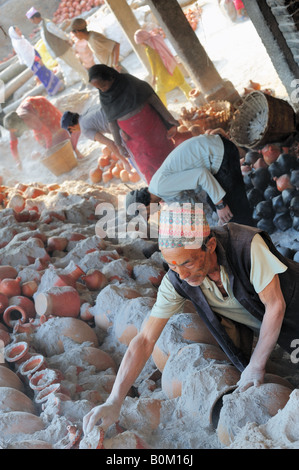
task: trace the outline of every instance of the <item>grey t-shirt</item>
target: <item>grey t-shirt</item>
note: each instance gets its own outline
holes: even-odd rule
[[[100,105],[95,105],[90,108],[87,112],[79,117],[79,122],[82,134],[89,139],[94,140],[95,136],[97,132],[103,133],[111,133],[108,123],[107,119]]]

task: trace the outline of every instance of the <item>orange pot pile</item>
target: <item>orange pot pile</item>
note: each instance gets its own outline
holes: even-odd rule
[[[58,8],[55,12],[53,16],[53,21],[56,23],[60,23],[67,19],[71,19],[77,16],[80,16],[83,12],[88,11],[95,7],[98,7],[104,4],[104,0],[62,0]]]
[[[122,182],[130,182],[135,183],[140,181],[140,177],[136,170],[132,168],[131,171],[127,171],[117,157],[110,151],[108,147],[104,147],[102,154],[99,158],[97,167],[90,169],[89,176],[92,183],[107,183],[114,178],[118,179]]]

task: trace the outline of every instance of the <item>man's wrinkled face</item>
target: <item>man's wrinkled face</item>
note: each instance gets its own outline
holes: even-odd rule
[[[170,269],[178,274],[181,280],[185,281],[192,286],[200,286],[211,269],[212,265],[210,252],[207,248],[206,252],[202,248],[190,249],[183,247],[171,248],[161,249],[162,256],[168,265]]]

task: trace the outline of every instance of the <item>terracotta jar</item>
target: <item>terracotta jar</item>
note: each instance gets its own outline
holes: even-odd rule
[[[218,346],[216,341],[203,322],[197,314],[191,313],[182,313],[171,317],[155,345],[153,350],[152,357],[158,369],[162,372],[169,357],[185,346],[192,343],[200,343],[209,344],[214,346]]]
[[[9,332],[1,328],[0,329],[0,345],[2,345],[7,346],[12,340],[10,335]]]
[[[20,319],[24,323],[28,322],[30,318],[35,318],[36,314],[34,302],[28,298],[24,296],[18,295],[20,296],[14,296],[9,299],[9,305],[6,309],[3,314],[3,320],[8,327],[13,327],[16,322]]]
[[[76,268],[70,273],[66,274],[59,274],[57,279],[54,284],[55,288],[57,286],[70,286],[75,288],[77,280],[83,275],[86,273],[77,265],[76,264]]]
[[[21,284],[21,291],[22,295],[27,297],[32,298],[34,294],[37,291],[38,287],[38,283],[34,280],[30,280],[32,281],[28,281]]]
[[[24,390],[24,386],[22,381],[20,379],[17,374],[7,367],[3,365],[0,365],[0,388],[5,386],[8,387],[16,389],[22,391]]]
[[[89,270],[85,276],[82,276],[82,279],[89,290],[99,290],[106,286],[108,283],[108,281],[105,275],[100,271],[96,269],[92,269],[94,270]]]
[[[87,323],[77,318],[65,317],[53,317],[48,319],[45,323],[40,325],[35,334],[35,341],[36,347],[40,352],[46,356],[51,356],[55,354],[61,354],[64,350],[63,342],[65,338],[69,338],[79,345],[87,341],[91,343],[91,346],[98,347],[98,339],[94,329],[90,327]]]
[[[6,295],[7,297],[11,297],[19,295],[21,295],[21,279],[22,278],[18,277],[16,279],[8,278],[2,279],[0,283],[0,293]]]
[[[0,280],[8,278],[14,279],[17,277],[18,273],[18,272],[14,267],[7,265],[4,265],[0,266]]]
[[[92,347],[85,347],[82,351],[82,359],[90,365],[94,365],[97,371],[104,371],[108,369],[108,368],[112,368],[116,373],[116,365],[114,360],[109,354],[102,350],[98,348]]]
[[[22,392],[16,389],[8,387],[0,387],[0,413],[4,413],[12,411],[21,411],[30,413],[35,414],[35,408],[33,403],[31,399],[26,395]]]
[[[37,294],[34,300],[36,313],[41,316],[44,315],[48,316],[51,315],[63,317],[79,317],[80,308],[81,304],[80,297],[76,289],[70,286],[63,286],[61,287],[53,287],[45,293]]]
[[[68,239],[64,237],[49,237],[47,243],[47,251],[51,252],[56,251],[64,251],[66,248],[68,244]]]
[[[13,439],[17,435],[21,433],[28,434],[33,434],[40,431],[44,429],[45,426],[41,418],[31,413],[20,411],[10,411],[12,412],[3,413],[1,417],[0,424],[0,435],[4,435],[6,440]]]
[[[32,354],[29,351],[29,346],[27,342],[25,341],[20,341],[22,342],[12,343],[5,347],[4,356],[5,354],[5,359],[9,362],[13,362],[19,364],[26,361],[30,358]]]
[[[2,314],[9,305],[9,301],[8,297],[4,294],[0,294],[0,314]]]

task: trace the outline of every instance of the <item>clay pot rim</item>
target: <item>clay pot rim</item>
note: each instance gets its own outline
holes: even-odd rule
[[[52,393],[59,392],[60,388],[60,384],[59,383],[55,383],[47,386],[38,392],[35,398],[35,400],[37,403],[41,403],[47,400]]]
[[[29,347],[28,343],[24,341],[20,341],[22,342],[14,343],[10,344],[5,347],[5,351],[4,356],[5,354],[5,359],[9,362],[15,362],[22,358],[28,351]],[[20,353],[13,356],[9,355],[13,350],[18,348],[22,349]]]
[[[21,374],[26,376],[32,374],[32,375],[36,373],[38,371],[40,371],[40,367],[45,363],[45,359],[43,355],[39,354],[36,354],[23,363],[22,364],[19,371],[20,371]],[[32,362],[34,362],[35,361],[39,361],[39,362],[36,366],[31,369],[25,370],[28,365]]]
[[[29,383],[30,386],[33,390],[40,391],[48,387],[57,383],[58,378],[57,374],[55,370],[46,368],[46,369],[39,370],[33,374],[30,378]],[[44,375],[46,375],[46,382],[39,385],[37,385],[38,379]],[[47,378],[48,375],[48,380]]]

